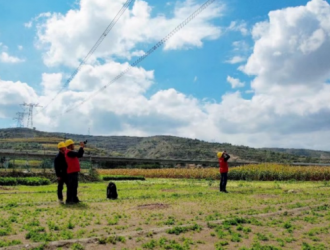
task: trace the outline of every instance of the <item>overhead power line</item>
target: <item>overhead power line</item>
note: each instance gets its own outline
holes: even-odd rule
[[[104,90],[111,84],[115,82],[129,72],[132,68],[136,66],[156,50],[164,44],[174,35],[183,28],[191,21],[197,16],[212,3],[216,0],[208,0],[203,4],[194,12],[182,22],[173,30],[167,35],[153,46],[143,55],[136,60],[123,71],[116,76],[107,84],[92,94],[84,100],[78,103],[78,105],[84,104],[85,103],[94,97],[99,93]],[[64,113],[66,113],[71,112],[71,111],[76,109],[76,107],[72,107],[64,111]]]
[[[118,21],[119,19],[128,7],[133,0],[127,0],[122,7],[108,26],[88,53],[83,59],[79,65],[67,80],[63,86],[57,94],[51,99],[49,103],[44,106],[40,111],[41,111],[47,108],[57,97],[70,83],[75,77],[82,67],[84,65],[85,65],[88,60],[91,56],[96,50],[105,38],[115,25]]]

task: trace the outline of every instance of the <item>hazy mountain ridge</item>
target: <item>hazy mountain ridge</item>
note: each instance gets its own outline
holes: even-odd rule
[[[328,151],[315,150],[305,149],[301,149],[283,148],[264,148],[264,149],[276,152],[291,154],[300,156],[313,157],[323,159],[329,159],[330,162],[330,152]]]
[[[0,150],[9,149],[25,151],[26,150],[35,152],[42,151],[52,152],[57,151],[56,145],[60,141],[70,138],[77,142],[88,139],[88,147],[86,151],[94,155],[131,157],[142,158],[186,159],[201,160],[216,160],[216,152],[226,150],[232,156],[232,160],[266,162],[321,162],[323,158],[330,158],[330,152],[301,149],[268,148],[260,149],[252,148],[245,146],[238,146],[227,143],[212,143],[199,140],[172,136],[130,137],[132,136],[96,136],[61,133],[51,133],[22,128],[12,128],[8,129],[0,129]]]

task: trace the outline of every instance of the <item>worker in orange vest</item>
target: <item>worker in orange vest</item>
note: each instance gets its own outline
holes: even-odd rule
[[[80,201],[77,195],[78,183],[78,176],[80,171],[80,167],[79,158],[82,158],[84,153],[84,148],[85,144],[82,142],[80,142],[80,147],[78,151],[74,151],[74,141],[70,139],[65,142],[67,148],[65,152],[65,157],[67,164],[67,173],[68,191],[67,204],[70,204],[79,203]]]
[[[217,155],[219,162],[219,168],[221,177],[220,184],[220,192],[228,193],[226,189],[227,181],[227,177],[229,169],[228,164],[228,160],[230,159],[230,155],[225,151],[221,152],[218,152]]]

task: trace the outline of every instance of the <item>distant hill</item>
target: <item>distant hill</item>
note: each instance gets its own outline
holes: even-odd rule
[[[265,148],[263,149],[275,152],[290,154],[300,156],[302,156],[316,158],[323,160],[328,160],[330,163],[330,152],[328,151],[313,150],[305,149],[295,149],[277,148]]]
[[[141,158],[187,159],[198,160],[216,160],[216,152],[226,150],[231,156],[233,161],[281,162],[322,162],[322,158],[326,158],[330,156],[330,152],[307,150],[281,149],[272,148],[262,149],[257,149],[245,146],[237,146],[226,143],[212,143],[199,140],[170,136],[135,137],[125,136],[93,136],[73,134],[55,133],[51,133],[33,130],[25,128],[11,128],[7,129],[0,129],[0,150],[12,150],[25,152],[26,151],[40,153],[40,152],[55,153],[57,150],[57,142],[70,138],[77,142],[87,139],[88,141],[86,152],[92,155],[132,157]]]

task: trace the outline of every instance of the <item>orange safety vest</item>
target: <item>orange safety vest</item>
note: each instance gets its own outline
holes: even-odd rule
[[[66,154],[72,150],[66,150],[65,153],[65,157],[67,164],[67,172],[68,174],[78,172],[80,172],[80,165],[78,157],[70,157]]]
[[[227,173],[229,170],[228,166],[228,162],[225,162],[225,160],[222,156],[221,158],[219,158],[220,173]]]

